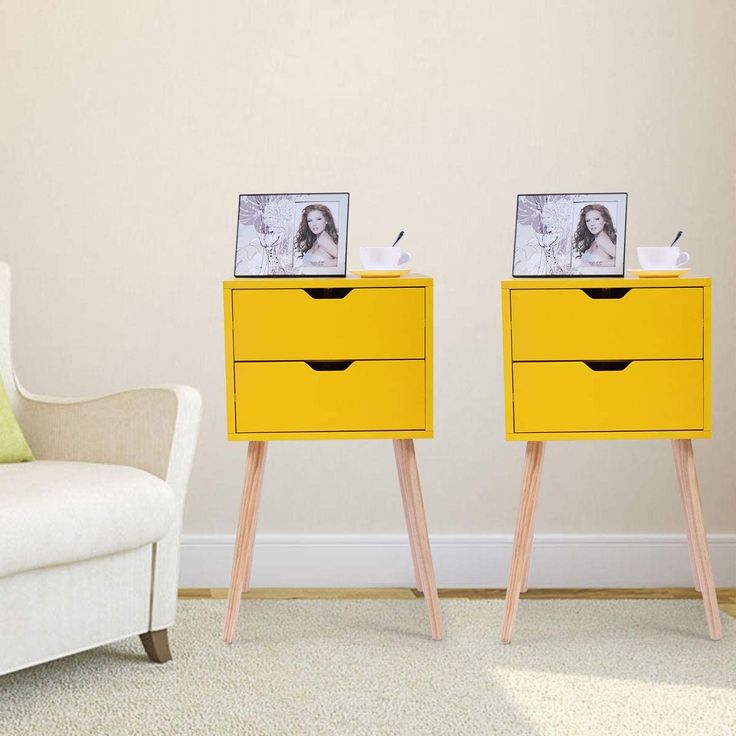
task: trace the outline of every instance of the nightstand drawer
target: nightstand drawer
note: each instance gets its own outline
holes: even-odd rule
[[[376,288],[337,288],[236,289],[232,293],[234,360],[239,361],[268,360],[285,360],[408,359],[425,358],[425,289],[420,287]]]
[[[649,287],[645,288],[531,289],[511,290],[511,343],[513,360],[617,360],[703,357],[703,289],[698,287],[664,288]]]
[[[704,428],[704,389],[703,362],[698,360],[661,360],[657,361],[634,361],[625,366],[599,363],[569,362],[513,363],[513,411],[515,432],[561,432],[699,430]]]
[[[237,433],[357,431],[366,430],[420,430],[425,428],[425,362],[421,360],[373,360],[349,362],[248,362],[235,364],[235,425]]]

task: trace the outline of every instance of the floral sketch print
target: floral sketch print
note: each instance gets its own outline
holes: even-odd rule
[[[527,226],[529,230],[525,240],[515,253],[515,273],[519,271],[529,275],[565,275],[570,272],[569,227],[573,203],[563,196],[555,195],[529,195],[520,198],[517,211],[517,225]]]
[[[519,195],[517,207],[516,237],[514,255],[513,276],[623,275],[623,235],[619,237],[617,221],[625,224],[626,194],[596,195],[568,194]]]
[[[240,195],[235,266],[235,276],[344,275],[346,258],[346,235],[348,200],[348,194],[323,195],[261,194],[259,195]]]
[[[294,204],[293,199],[276,195],[254,195],[240,198],[238,240],[235,275],[288,275],[295,272],[293,260],[293,217]],[[248,237],[241,241],[241,228]]]

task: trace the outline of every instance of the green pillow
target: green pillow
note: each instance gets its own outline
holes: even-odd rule
[[[11,463],[29,461],[34,459],[30,448],[13,414],[1,377],[0,378],[0,463]]]

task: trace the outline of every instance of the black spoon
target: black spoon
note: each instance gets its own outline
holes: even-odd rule
[[[684,231],[679,231],[676,236],[672,243],[671,243],[670,247],[674,246],[681,236],[682,236],[683,232]]]
[[[392,247],[396,246],[399,241],[403,236],[404,235],[404,231],[401,231],[398,235],[396,239],[392,245]]]

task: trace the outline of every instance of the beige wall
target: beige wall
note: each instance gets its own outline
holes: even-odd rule
[[[161,382],[186,382],[201,389],[206,405],[186,516],[185,532],[234,532],[246,446],[225,441],[221,281],[232,274],[238,192],[350,190],[350,261],[361,244],[385,242],[403,228],[418,269],[436,277],[436,439],[417,444],[431,531],[447,533],[511,532],[515,515],[524,446],[503,441],[499,281],[510,275],[516,193],[534,191],[629,191],[628,246],[665,241],[681,228],[698,273],[714,275],[714,440],[696,443],[708,525],[712,532],[736,532],[734,424],[736,420],[736,264],[731,226],[735,197],[736,5],[730,0],[387,2],[257,0],[248,2],[2,2],[0,257],[15,268],[15,352],[17,371],[30,390],[61,395],[90,395]],[[551,444],[548,451],[538,519],[541,532],[681,532],[679,509],[667,442]],[[260,528],[264,532],[399,532],[402,520],[389,443],[274,443],[269,459]]]

